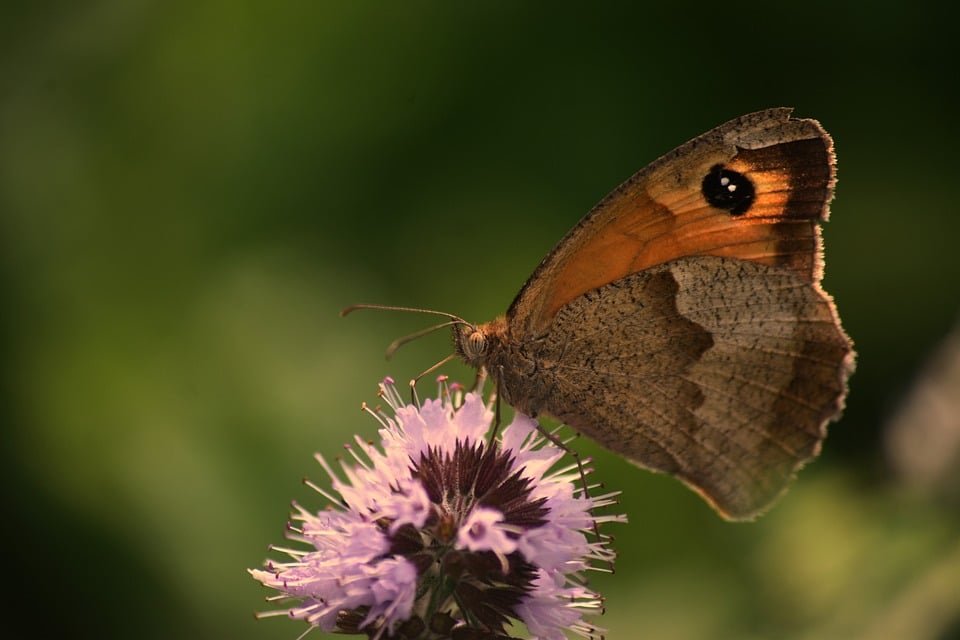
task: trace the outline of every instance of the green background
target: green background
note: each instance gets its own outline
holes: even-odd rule
[[[835,136],[840,176],[832,221],[825,226],[828,288],[860,353],[844,420],[834,426],[823,455],[770,514],[754,524],[725,524],[679,483],[635,469],[580,439],[577,448],[597,458],[598,477],[622,496],[631,523],[617,528],[618,572],[594,582],[607,596],[609,638],[960,638],[960,512],[956,476],[919,489],[894,470],[885,434],[923,367],[956,322],[960,290],[956,21],[925,2],[833,3],[374,3],[101,1],[5,4],[0,13],[0,255],[5,576],[5,637],[295,638],[303,627],[284,620],[253,621],[266,593],[246,574],[281,537],[292,497],[318,508],[324,503],[300,484],[301,477],[324,478],[311,453],[334,455],[353,432],[372,437],[375,424],[358,410],[387,372],[404,381],[450,352],[448,336],[427,337],[385,363],[382,350],[391,339],[426,325],[428,318],[369,313],[340,320],[339,308],[360,301],[430,306],[482,322],[501,312],[544,253],[606,192],[659,154],[725,120],[759,108],[788,105],[821,122]],[[469,381],[471,373],[457,364],[446,373]],[[956,403],[939,415],[957,423]]]

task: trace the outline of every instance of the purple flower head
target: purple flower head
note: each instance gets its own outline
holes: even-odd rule
[[[310,484],[331,503],[329,509],[314,514],[296,504],[288,536],[307,548],[274,548],[288,557],[285,562],[267,561],[264,568],[249,571],[256,580],[280,593],[269,600],[287,600],[288,606],[265,615],[287,615],[326,631],[363,634],[376,639],[506,639],[507,626],[518,620],[526,626],[534,639],[563,640],[568,630],[590,639],[602,633],[583,618],[601,611],[601,598],[584,585],[581,575],[596,563],[609,567],[615,554],[593,534],[599,522],[626,520],[618,515],[598,516],[593,511],[613,503],[614,494],[586,496],[575,464],[557,468],[564,452],[540,434],[534,421],[519,413],[497,441],[487,439],[494,413],[479,393],[464,393],[441,377],[440,394],[418,406],[404,403],[389,377],[379,388],[390,412],[366,409],[380,423],[380,446],[356,438],[348,460],[339,461],[337,470],[318,454],[317,458],[331,479],[332,492]]]

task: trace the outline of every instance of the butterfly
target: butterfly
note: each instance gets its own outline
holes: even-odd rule
[[[641,467],[679,478],[729,520],[752,519],[764,511],[779,497],[802,466],[819,454],[828,423],[841,414],[855,355],[830,296],[820,286],[823,270],[820,223],[827,220],[835,182],[835,160],[832,139],[816,120],[791,118],[792,108],[775,108],[745,115],[706,132],[641,169],[602,200],[548,252],[502,316],[478,325],[449,314],[457,356],[492,377],[503,400],[527,416],[552,416]]]

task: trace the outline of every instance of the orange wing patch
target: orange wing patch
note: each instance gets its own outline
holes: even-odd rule
[[[558,310],[583,293],[656,265],[684,256],[715,256],[736,258],[793,270],[812,284],[820,281],[819,221],[826,219],[834,180],[832,140],[813,120],[788,120],[792,126],[785,134],[802,138],[777,141],[755,148],[709,144],[709,135],[720,136],[716,130],[689,144],[694,148],[675,158],[666,158],[634,176],[597,206],[578,227],[576,237],[565,238],[539,268],[548,276],[537,281],[536,273],[510,309],[512,313],[526,317],[526,328],[535,331],[545,328]],[[703,193],[705,176],[719,167],[747,178],[755,193],[744,211],[713,207]],[[767,140],[776,133],[769,127],[753,133],[756,139]]]

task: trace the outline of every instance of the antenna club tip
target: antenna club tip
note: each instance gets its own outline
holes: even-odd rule
[[[341,309],[338,314],[341,318],[346,316],[356,309],[356,305],[351,305]]]

